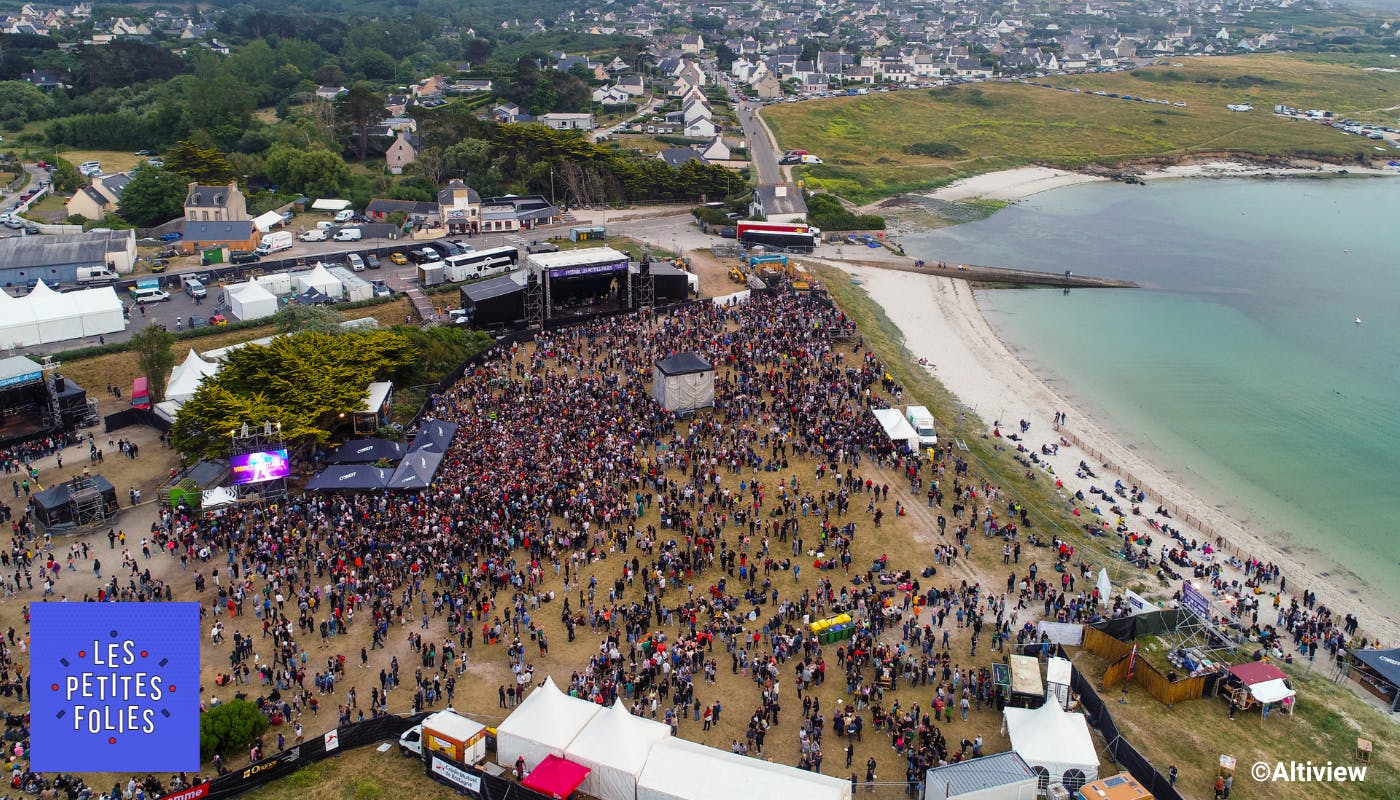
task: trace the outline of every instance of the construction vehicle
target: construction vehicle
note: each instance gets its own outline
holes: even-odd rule
[[[765,255],[753,255],[747,256],[747,262],[750,269],[753,269],[761,265],[770,264],[776,264],[786,269],[788,265],[788,257],[783,254],[767,254]]]
[[[729,269],[728,276],[731,280],[738,283],[746,283],[748,279],[748,275],[739,267],[736,266]]]

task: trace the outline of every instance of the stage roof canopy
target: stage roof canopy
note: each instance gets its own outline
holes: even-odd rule
[[[0,387],[31,382],[42,379],[42,366],[29,359],[21,356],[8,357],[0,360]]]

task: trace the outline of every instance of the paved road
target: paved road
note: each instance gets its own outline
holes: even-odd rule
[[[776,184],[785,181],[778,163],[780,155],[775,144],[762,124],[757,118],[754,110],[755,103],[740,101],[738,107],[738,117],[748,143],[750,161],[757,170],[760,185]]]

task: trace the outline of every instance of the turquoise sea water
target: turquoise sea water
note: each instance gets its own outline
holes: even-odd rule
[[[917,257],[1127,278],[1146,288],[1133,290],[988,290],[978,296],[990,322],[1011,348],[1099,423],[1252,527],[1283,533],[1302,549],[1324,551],[1372,588],[1400,585],[1400,562],[1393,532],[1400,515],[1400,180],[1160,180],[1147,187],[1094,183],[1044,193],[1002,210],[987,220],[903,238],[907,252]]]

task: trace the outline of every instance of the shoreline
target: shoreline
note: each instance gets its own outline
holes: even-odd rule
[[[1396,177],[1397,171],[1367,167],[1346,167],[1318,162],[1295,160],[1283,165],[1271,165],[1242,160],[1215,159],[1196,162],[1186,162],[1144,169],[1129,163],[1113,169],[1072,170],[1040,166],[1028,166],[985,173],[961,179],[931,192],[910,193],[907,197],[956,202],[979,200],[1014,203],[1044,192],[1076,185],[1114,180],[1113,175],[1132,176],[1147,182],[1156,180],[1192,178],[1272,177]],[[861,213],[879,213],[890,209],[889,203],[898,198],[890,198],[860,208]]]
[[[1050,424],[1056,411],[1068,413],[1067,429],[1078,446],[1061,445],[1059,455],[1040,457],[1054,467],[1055,477],[1064,482],[1066,501],[1081,489],[1087,498],[1077,523],[1092,521],[1090,486],[1111,487],[1116,479],[1138,484],[1148,495],[1143,512],[1162,504],[1174,513],[1164,523],[1201,542],[1213,542],[1217,534],[1225,538],[1227,549],[1279,565],[1294,597],[1306,589],[1316,592],[1320,602],[1343,614],[1370,611],[1361,622],[1364,632],[1393,647],[1400,639],[1400,603],[1379,593],[1324,554],[1296,552],[1306,547],[1277,533],[1255,532],[1237,518],[1228,505],[1212,503],[1136,451],[1129,438],[1112,435],[1028,367],[1002,340],[984,316],[971,286],[954,278],[834,264],[861,281],[861,286],[905,335],[905,345],[913,357],[927,359],[930,372],[962,403],[971,408],[989,426],[1000,417],[1003,435],[1014,432],[1019,418],[1033,423],[1024,441],[1032,449],[1058,441],[1060,434]],[[1146,524],[1152,513],[1126,519],[1131,531],[1153,535],[1154,550],[1174,540]],[[1164,588],[1153,577],[1155,570],[1141,573],[1153,596],[1170,595],[1176,588]],[[1079,479],[1074,472],[1081,458],[1098,471],[1098,477]],[[1273,623],[1266,597],[1261,604],[1260,625]],[[1242,581],[1242,573],[1227,566],[1222,572]],[[1217,555],[1211,563],[1222,563],[1226,555]],[[1337,578],[1344,576],[1347,585],[1339,585]]]

